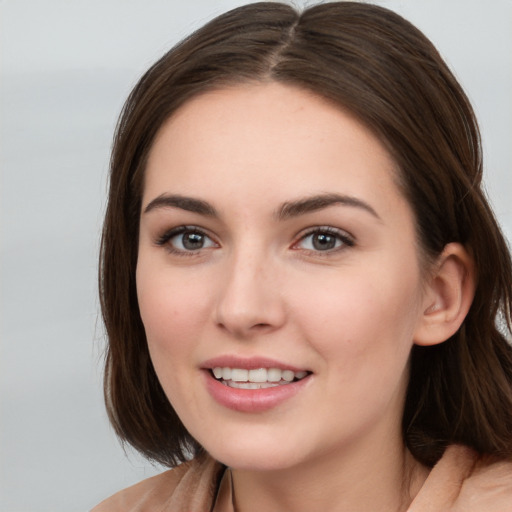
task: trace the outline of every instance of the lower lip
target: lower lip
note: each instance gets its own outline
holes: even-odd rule
[[[205,376],[207,389],[212,397],[221,405],[230,409],[241,412],[253,413],[262,412],[275,408],[295,395],[306,385],[310,378],[310,375],[298,381],[277,386],[260,389],[245,389],[233,388],[226,385],[215,379],[211,374],[209,370],[203,372]]]

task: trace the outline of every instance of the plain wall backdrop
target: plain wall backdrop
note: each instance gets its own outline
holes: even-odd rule
[[[96,280],[99,233],[105,202],[109,152],[115,123],[125,98],[143,71],[181,38],[217,14],[247,2],[231,0],[0,0],[1,81],[0,85],[1,165],[1,322],[0,373],[0,512],[85,512],[101,499],[159,470],[133,454],[128,459],[108,426],[101,391],[103,336],[99,315]],[[467,91],[481,124],[486,162],[486,181],[491,200],[508,238],[512,241],[512,58],[512,0],[382,0],[376,3],[396,10],[418,26],[433,40]]]

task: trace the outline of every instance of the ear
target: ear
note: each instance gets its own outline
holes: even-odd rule
[[[423,303],[423,312],[416,327],[414,340],[415,344],[426,346],[442,343],[455,334],[466,317],[474,297],[476,280],[473,260],[464,247],[458,243],[449,243],[444,249],[434,266],[434,270],[429,277],[425,286],[425,291]]]

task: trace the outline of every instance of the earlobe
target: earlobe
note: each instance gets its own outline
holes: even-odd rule
[[[476,280],[473,260],[464,247],[458,243],[449,243],[444,249],[436,263],[434,271],[427,281],[424,299],[423,310],[416,329],[414,340],[415,344],[426,346],[442,343],[456,333],[467,315],[474,297]]]

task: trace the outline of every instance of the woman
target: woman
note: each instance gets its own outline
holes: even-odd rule
[[[421,511],[425,510],[512,511],[512,350],[506,338],[511,329],[512,273],[509,252],[481,188],[482,165],[478,129],[467,98],[431,43],[414,27],[391,11],[364,3],[342,2],[314,6],[300,13],[281,3],[263,3],[244,6],[217,18],[170,51],[145,74],[128,99],[119,124],[112,156],[110,194],[103,235],[100,285],[103,313],[109,339],[105,379],[106,406],[118,435],[148,457],[175,468],[119,493],[94,510],[141,510],[231,511],[276,510]]]

